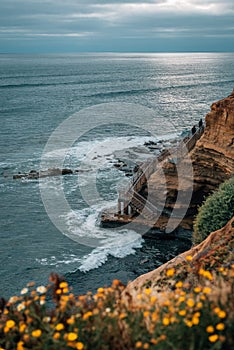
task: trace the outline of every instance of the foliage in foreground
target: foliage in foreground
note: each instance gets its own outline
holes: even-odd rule
[[[164,272],[164,278],[170,282],[171,290],[155,294],[152,288],[144,288],[134,301],[131,295],[122,292],[124,287],[118,280],[114,280],[111,287],[98,289],[96,295],[89,292],[85,295],[76,297],[71,291],[66,282],[62,280],[56,275],[51,275],[51,285],[35,288],[33,283],[28,284],[27,288],[22,289],[20,296],[12,296],[8,302],[1,300],[0,333],[0,349],[11,350],[22,350],[32,349],[36,350],[97,349],[103,350],[146,349],[169,350],[194,349],[199,350],[214,349],[234,349],[234,262],[223,265],[219,264],[212,272],[199,266],[192,266],[191,257],[187,257],[187,273],[194,274],[197,284],[192,285],[179,279],[172,267]],[[51,297],[55,306],[51,306]]]
[[[234,176],[221,185],[218,190],[208,197],[204,203],[199,209],[198,214],[196,218],[194,224],[194,228],[193,241],[196,245],[200,243],[212,232],[222,228],[232,217],[234,213]]]

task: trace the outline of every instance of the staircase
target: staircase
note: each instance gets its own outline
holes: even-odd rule
[[[142,164],[138,170],[133,176],[131,181],[127,188],[119,193],[119,200],[117,201],[124,203],[124,209],[122,214],[120,209],[118,212],[118,216],[125,215],[142,214],[147,220],[152,221],[159,215],[162,211],[153,204],[139,193],[142,189],[143,185],[147,183],[147,181],[153,173],[157,170],[159,161],[161,162],[166,159],[170,156],[174,156],[173,160],[177,163],[183,159],[187,153],[191,151],[195,146],[198,139],[200,138],[204,131],[204,125],[202,124],[193,134],[186,138],[181,141],[175,148],[163,151],[161,155],[158,157],[151,158]],[[117,208],[121,208],[120,204]],[[130,205],[131,211],[129,208]]]

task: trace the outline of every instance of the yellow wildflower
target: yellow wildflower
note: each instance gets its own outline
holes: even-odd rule
[[[8,333],[10,329],[9,328],[5,326],[4,329],[4,333]]]
[[[59,285],[60,290],[61,289],[68,288],[68,283],[66,282],[61,282]]]
[[[170,319],[168,317],[164,317],[162,321],[164,326],[168,326],[170,323]]]
[[[6,323],[6,327],[10,329],[14,327],[15,325],[15,321],[13,320],[8,320]]]
[[[73,317],[72,317],[68,319],[67,318],[67,322],[66,320],[67,324],[72,325],[70,324],[74,324],[74,322],[75,322]]]
[[[211,271],[205,271],[204,276],[205,277],[211,281],[212,279],[213,281],[213,277],[211,273],[209,272]]]
[[[214,327],[211,325],[207,327],[206,330],[207,333],[213,333],[214,331]]]
[[[222,331],[220,330],[224,330],[225,326],[223,323],[220,323],[216,325],[216,329]]]
[[[203,293],[206,294],[210,294],[211,290],[212,289],[208,287],[204,287],[203,289]]]
[[[86,320],[94,314],[90,311],[87,312],[83,315],[83,319]]]
[[[201,288],[199,287],[195,287],[194,290],[195,293],[200,293],[201,292]]]
[[[22,333],[24,332],[27,326],[25,325],[27,324],[21,324],[19,327],[19,332]]]
[[[203,305],[202,302],[198,302],[196,306],[197,306],[198,309],[201,309]]]
[[[181,316],[185,316],[186,314],[186,310],[181,310],[177,313]]]
[[[65,294],[69,292],[69,289],[68,288],[64,288],[63,290],[63,294],[64,292]]]
[[[60,338],[60,333],[59,332],[55,332],[53,336],[54,339],[57,340]]]
[[[226,316],[226,312],[222,310],[221,309],[218,313],[218,317],[221,318],[225,318]]]
[[[178,300],[180,304],[181,303],[185,301],[185,297],[184,296],[180,296]]]
[[[23,347],[24,343],[23,341],[19,341],[17,344],[17,350],[24,350],[24,345]]]
[[[118,279],[114,279],[112,282],[113,287],[114,286],[117,286],[121,284],[121,283]]]
[[[198,325],[200,320],[199,319],[198,317],[193,317],[192,320],[192,322],[194,325]]]
[[[123,319],[127,316],[126,313],[120,313],[119,318],[122,319]]]
[[[192,321],[188,320],[185,320],[186,325],[187,325],[190,329],[193,325]]]
[[[102,288],[98,288],[97,292],[100,293],[104,293],[104,288],[100,287]]]
[[[79,336],[75,333],[73,332],[68,333],[68,336],[67,337],[68,341],[75,341],[78,337]]]
[[[187,304],[189,307],[193,307],[195,304],[194,300],[193,299],[189,299],[187,300]]]
[[[143,346],[143,349],[149,349],[150,345],[147,343],[146,342]]]
[[[188,261],[192,261],[193,257],[191,255],[187,255],[189,256],[186,256],[186,260]]]
[[[219,337],[218,336],[217,334],[212,334],[214,335],[209,336],[209,338],[208,338],[210,342],[214,343],[215,342],[217,341]]]
[[[150,301],[153,305],[155,302],[156,302],[157,298],[156,296],[151,296]]]
[[[61,323],[60,323],[56,325],[55,328],[57,331],[60,331],[64,329],[64,325]]]
[[[39,329],[32,331],[31,335],[32,333],[32,336],[37,338],[41,336],[42,332],[40,329]]]
[[[30,338],[29,334],[24,334],[23,337],[24,342],[28,342],[30,339]]]
[[[145,294],[148,295],[150,295],[152,293],[152,289],[150,288],[146,288],[145,290]]]
[[[143,315],[144,315],[145,318],[149,316],[150,314],[150,312],[148,311],[144,311]]]
[[[175,272],[175,269],[173,268],[169,269],[168,269],[166,273],[167,276],[170,277],[174,276]]]
[[[181,288],[183,286],[183,282],[182,281],[178,281],[175,286],[177,287],[175,288]]]
[[[79,350],[83,350],[84,348],[84,344],[81,342],[77,342],[76,345],[76,349]]]
[[[136,342],[135,347],[137,348],[141,348],[143,344],[141,343],[143,342],[140,341]]]

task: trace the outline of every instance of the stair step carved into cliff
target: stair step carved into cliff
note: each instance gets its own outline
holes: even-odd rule
[[[133,177],[132,180],[126,189],[119,192],[118,205],[118,210],[117,217],[126,216],[130,216],[131,217],[137,214],[141,214],[149,221],[154,221],[160,214],[163,211],[157,207],[148,199],[144,197],[139,193],[142,189],[144,185],[147,185],[147,182],[150,177],[158,168],[158,164],[173,155],[172,161],[177,163],[183,159],[185,155],[189,152],[195,147],[197,140],[199,140],[204,131],[203,123],[199,123],[199,128],[192,133],[180,142],[175,148],[164,150],[160,156],[152,158],[143,163]]]

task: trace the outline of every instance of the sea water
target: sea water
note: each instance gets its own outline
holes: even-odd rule
[[[110,282],[112,278],[118,277],[126,282],[140,274],[154,268],[189,247],[189,243],[146,239],[134,231],[122,228],[115,230],[101,228],[99,218],[102,209],[116,204],[119,184],[127,181],[125,175],[113,166],[121,153],[123,157],[132,149],[140,160],[148,157],[147,151],[142,147],[146,141],[152,140],[150,133],[143,130],[144,122],[144,115],[135,120],[137,127],[127,128],[118,124],[118,116],[109,116],[111,123],[104,128],[94,128],[74,143],[66,156],[65,163],[66,167],[83,170],[81,177],[77,174],[63,177],[63,191],[72,210],[64,212],[63,222],[69,235],[63,234],[51,221],[42,202],[38,180],[13,180],[13,174],[39,169],[44,148],[50,136],[58,126],[71,116],[84,110],[102,104],[104,114],[106,105],[112,103],[132,104],[149,109],[152,113],[152,127],[160,117],[161,130],[157,137],[166,143],[188,130],[209,112],[211,103],[229,95],[234,87],[234,54],[199,53],[195,54],[85,54],[63,55],[0,55],[0,249],[0,296],[8,296],[17,293],[29,281],[34,280],[38,283],[46,283],[50,272],[54,271],[64,275],[82,292]],[[101,199],[89,205],[85,201],[81,193],[92,191],[90,184],[94,179]],[[57,178],[44,178],[39,185],[46,191],[56,191]],[[96,246],[84,245],[82,239],[84,237],[98,241]],[[61,148],[46,156],[53,158],[60,156]],[[90,115],[90,124],[99,116],[94,113]]]

